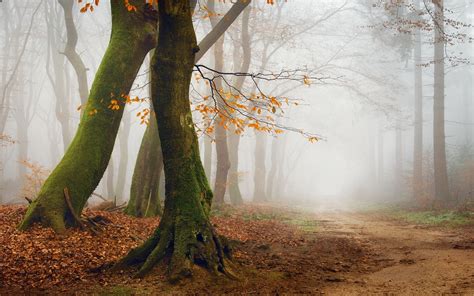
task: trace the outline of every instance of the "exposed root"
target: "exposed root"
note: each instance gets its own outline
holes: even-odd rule
[[[210,224],[208,223],[199,231],[182,229],[180,234],[176,236],[176,225],[170,226],[160,226],[152,237],[139,247],[134,249],[113,267],[114,270],[122,269],[129,266],[142,264],[136,276],[140,278],[146,275],[158,264],[164,260],[169,263],[168,272],[170,282],[177,282],[184,278],[192,276],[193,272],[193,266],[198,265],[206,269],[216,275],[223,274],[232,279],[239,279],[232,270],[233,268],[231,261],[231,251],[226,239],[219,237]]]
[[[110,220],[102,216],[89,217],[84,214],[82,217],[76,214],[72,205],[70,195],[67,186],[64,190],[64,195],[68,208],[76,223],[81,229],[86,229],[97,235],[103,230],[103,226],[111,223]]]

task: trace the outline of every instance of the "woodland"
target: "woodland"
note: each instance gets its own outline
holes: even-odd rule
[[[472,0],[32,0],[21,1],[5,0],[0,5],[0,295],[35,294],[88,295],[314,295],[473,295],[474,291],[474,113],[473,77],[474,5]]]

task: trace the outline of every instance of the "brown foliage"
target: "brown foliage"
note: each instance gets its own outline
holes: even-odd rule
[[[102,230],[96,234],[86,229],[69,229],[66,234],[61,236],[54,233],[51,229],[35,226],[27,232],[21,232],[15,229],[27,209],[23,206],[1,206],[0,211],[0,288],[16,289],[20,290],[31,289],[66,289],[72,285],[82,285],[99,281],[106,285],[108,280],[103,274],[97,274],[92,271],[102,267],[111,265],[150,236],[159,223],[159,218],[133,218],[122,213],[85,210],[85,216],[100,216],[112,222],[101,226]],[[243,217],[244,213],[248,217],[258,210],[247,207],[233,213],[227,217],[213,217],[212,221],[220,235],[241,243],[249,243],[259,245],[271,244],[275,242],[290,247],[299,246],[305,242],[304,238],[298,234],[296,227],[274,220],[250,220]],[[250,256],[246,251],[237,249],[234,255],[236,259],[248,261]]]

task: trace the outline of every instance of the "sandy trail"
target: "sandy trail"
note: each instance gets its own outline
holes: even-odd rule
[[[405,225],[384,219],[376,215],[349,213],[318,213],[318,218],[324,222],[323,231],[352,238],[371,248],[379,256],[376,260],[380,264],[376,271],[363,274],[348,274],[343,282],[330,283],[322,290],[329,295],[365,295],[369,294],[392,295],[444,295],[448,294],[474,295],[474,233],[458,230],[433,230],[414,225]]]

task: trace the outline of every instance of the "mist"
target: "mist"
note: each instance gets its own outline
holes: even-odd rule
[[[473,14],[472,0],[429,1],[326,1],[326,0],[252,1],[246,9],[246,3],[192,70],[189,102],[192,116],[190,126],[194,127],[200,156],[199,165],[205,172],[204,178],[214,193],[213,207],[218,213],[221,206],[272,207],[294,208],[312,213],[345,213],[392,206],[418,211],[471,211],[474,204]],[[153,69],[153,52],[140,53],[145,45],[135,45],[131,33],[118,35],[113,54],[108,43],[122,27],[113,32],[111,1],[98,4],[71,0],[0,1],[0,203],[5,206],[29,206],[28,213],[54,195],[57,179],[59,198],[64,205],[62,188],[69,188],[72,205],[62,206],[61,211],[73,208],[80,214],[83,209],[102,209],[105,203],[132,216],[156,216],[148,213],[153,204],[160,215],[168,206],[165,200],[183,186],[172,183],[174,171],[187,166],[177,166],[173,152],[185,153],[186,145],[170,148],[180,133],[162,136],[161,120],[172,116],[171,108],[161,118],[157,106],[164,106],[166,90],[155,85],[152,77],[174,77],[171,70]],[[192,18],[197,41],[193,54],[202,53],[205,43],[199,43],[227,19],[223,16],[242,1],[198,1]],[[55,230],[67,228],[71,218],[66,213],[58,229],[40,214],[30,222],[52,225]],[[158,40],[156,52],[174,52],[160,45],[164,29],[153,33]],[[172,81],[160,82],[176,93],[188,93]],[[104,127],[81,131],[97,118]],[[129,92],[119,84],[135,78]],[[106,59],[117,59],[106,69]],[[28,216],[21,222],[29,228]],[[91,155],[81,155],[81,150],[90,151]],[[128,202],[135,193],[138,201]],[[77,190],[74,184],[87,184]]]

